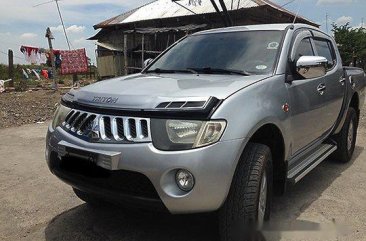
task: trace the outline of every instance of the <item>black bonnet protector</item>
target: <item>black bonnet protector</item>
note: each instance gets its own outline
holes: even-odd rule
[[[83,103],[73,99],[74,95],[71,93],[67,93],[62,97],[61,102],[64,105],[70,108],[100,114],[121,116],[136,117],[152,118],[161,119],[186,119],[205,120],[209,120],[212,115],[222,102],[223,101],[216,98],[217,97],[212,97],[208,98],[202,106],[198,107],[189,107],[185,108],[183,105],[176,109],[176,103],[182,103],[182,100],[175,101],[173,97],[170,103],[171,108],[166,104],[163,109],[158,105],[157,107],[152,109],[130,108],[120,108],[113,106],[108,106],[108,103],[114,101],[113,98],[104,100],[96,100],[100,103]],[[192,103],[193,102],[187,99],[187,104]],[[161,102],[164,104],[168,102]]]

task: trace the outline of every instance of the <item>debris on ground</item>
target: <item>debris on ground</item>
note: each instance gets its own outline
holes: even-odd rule
[[[0,80],[0,93],[3,93],[5,90],[5,83],[12,81],[13,80],[10,79],[6,80]]]
[[[38,91],[16,92],[6,92],[0,94],[0,129],[9,127],[18,126],[25,124],[36,123],[42,123],[51,119],[56,108],[63,94],[67,92],[67,90],[64,90],[56,92],[51,90],[36,90]]]

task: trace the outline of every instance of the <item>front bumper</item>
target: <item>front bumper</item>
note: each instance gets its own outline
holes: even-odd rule
[[[183,213],[194,213],[214,211],[220,208],[225,200],[228,193],[238,160],[242,152],[244,139],[239,139],[228,141],[219,142],[213,145],[197,149],[182,151],[161,151],[156,149],[152,143],[115,144],[90,143],[69,134],[59,127],[54,130],[49,126],[47,138],[46,158],[51,172],[70,185],[78,189],[88,192],[100,194],[110,199],[125,198],[129,199],[130,203],[137,201],[148,204],[154,204],[153,207],[157,206],[159,202],[163,204],[168,211],[174,214]],[[130,172],[144,175],[150,181],[156,192],[157,196],[142,197],[139,193],[132,195],[126,195],[115,191],[111,192],[107,186],[98,186],[87,179],[82,180],[76,176],[70,176],[65,173],[54,165],[55,157],[58,158],[60,144],[70,146],[77,149],[84,150],[91,150],[98,153],[111,153],[114,159],[113,166],[108,167],[111,173],[118,176],[118,172]],[[195,178],[195,185],[193,189],[187,193],[180,190],[175,182],[175,173],[177,169],[185,169],[191,172]],[[117,179],[113,183],[119,185],[124,185],[125,182]]]

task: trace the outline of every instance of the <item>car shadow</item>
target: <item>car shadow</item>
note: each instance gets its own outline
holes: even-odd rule
[[[172,215],[160,213],[155,213],[139,211],[130,211],[111,206],[103,208],[93,208],[85,204],[83,204],[72,209],[68,210],[53,218],[48,224],[45,230],[45,236],[46,240],[83,240],[87,241],[112,240],[133,241],[137,240],[152,241],[178,241],[182,240],[199,241],[218,241],[218,225],[215,214],[185,215]],[[265,234],[267,240],[276,241],[281,239],[281,228],[286,229],[286,224],[291,224],[291,228],[307,230],[307,228],[317,227],[318,223],[311,223],[298,220],[298,218],[313,202],[317,200],[326,189],[330,186],[332,182],[351,166],[354,161],[362,152],[364,148],[357,146],[351,162],[346,164],[341,164],[328,160],[322,163],[294,186],[290,186],[284,196],[274,198],[270,227],[277,227],[271,232]],[[281,227],[274,225],[281,223]]]

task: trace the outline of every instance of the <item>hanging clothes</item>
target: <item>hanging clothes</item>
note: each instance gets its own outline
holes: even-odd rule
[[[48,76],[48,70],[44,69],[42,70],[41,71],[41,75],[46,79],[50,78]]]
[[[60,68],[62,63],[61,55],[61,51],[57,50],[54,51],[55,60],[55,64],[56,68]]]
[[[86,73],[88,70],[88,60],[87,58],[85,49],[76,49],[78,50],[64,51],[60,51],[62,61],[61,66],[61,75],[72,74],[77,74]]]
[[[40,76],[36,70],[32,69],[32,73],[36,76],[37,80],[40,80]]]
[[[25,46],[21,46],[20,51],[24,54],[25,58],[26,61],[32,64],[37,64],[39,61],[39,56],[38,51],[39,49],[35,47]]]
[[[52,70],[48,70],[48,77],[49,79],[53,79],[54,77],[53,71]]]
[[[61,55],[61,51],[59,50],[55,50],[53,51],[55,63],[55,66],[58,70],[61,66],[62,62]],[[46,57],[46,64],[48,67],[52,67],[51,60],[51,55],[49,50],[45,55]]]
[[[29,79],[29,76],[27,72],[25,71],[27,70],[22,69],[22,73],[24,78],[27,79]]]
[[[38,51],[39,54],[40,64],[45,64],[47,61],[47,56],[46,56],[48,51],[46,49],[42,48],[41,47]]]

